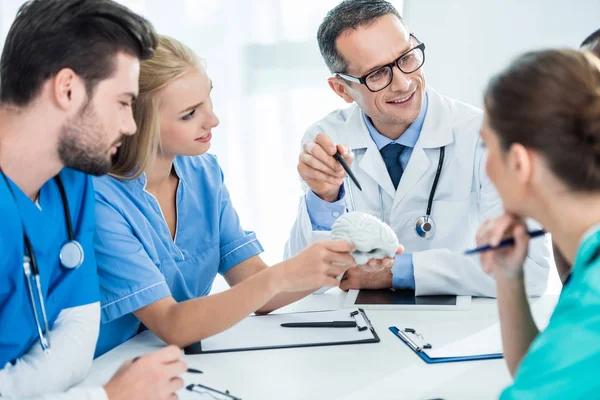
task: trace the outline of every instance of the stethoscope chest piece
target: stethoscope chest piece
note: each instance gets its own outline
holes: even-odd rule
[[[427,216],[422,216],[418,218],[415,224],[415,232],[419,237],[427,239],[431,239],[434,237],[436,230],[436,226],[434,221],[432,217],[425,215]]]
[[[75,269],[81,266],[84,260],[84,251],[81,245],[78,241],[74,240],[70,240],[63,245],[60,251],[60,261],[63,267],[69,269]]]

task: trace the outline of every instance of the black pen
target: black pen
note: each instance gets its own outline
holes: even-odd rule
[[[281,324],[281,327],[294,328],[352,328],[357,326],[356,321],[332,321],[330,322],[307,322],[285,323]]]
[[[481,246],[464,252],[465,255],[471,255],[486,251],[494,250],[516,244],[514,238],[508,238],[503,240],[496,246],[487,245]],[[536,230],[534,231],[528,231],[527,233],[530,238],[534,238],[546,235],[546,231],[542,230]]]
[[[346,162],[344,158],[338,150],[334,155],[333,157],[341,164],[343,168],[355,184],[359,189],[362,192],[362,188],[358,181],[356,177]]]
[[[204,373],[200,370],[192,368],[188,368],[187,371],[187,373],[202,374]],[[138,356],[134,358],[133,357],[132,362],[136,362],[140,357],[141,356]]]

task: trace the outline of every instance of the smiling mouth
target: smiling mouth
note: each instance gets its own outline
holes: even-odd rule
[[[395,104],[401,104],[406,102],[412,99],[415,93],[416,92],[413,92],[407,96],[390,101],[388,101],[388,103]]]

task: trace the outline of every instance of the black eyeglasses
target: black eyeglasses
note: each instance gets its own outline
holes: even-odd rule
[[[400,71],[406,74],[410,74],[421,68],[425,60],[425,44],[419,42],[417,38],[411,34],[410,37],[414,39],[418,44],[403,54],[398,58],[392,62],[376,69],[361,77],[356,77],[341,73],[334,74],[348,81],[363,84],[372,92],[377,92],[382,90],[389,86],[393,79],[393,67],[397,66]]]
[[[185,387],[189,391],[200,394],[204,398],[208,400],[243,400],[230,394],[228,390],[224,392],[212,388],[201,384],[191,384]]]

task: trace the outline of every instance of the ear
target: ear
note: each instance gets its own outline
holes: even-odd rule
[[[533,178],[533,158],[531,152],[521,144],[515,143],[510,146],[508,157],[508,164],[511,170],[518,181],[523,184],[527,184],[531,182]]]
[[[328,77],[328,83],[332,90],[345,101],[348,103],[352,103],[355,101],[349,93],[349,87],[347,83],[343,79],[336,77]]]
[[[52,87],[53,89],[53,97],[58,107],[66,111],[80,108],[87,96],[84,82],[71,68],[64,68],[55,75]]]

